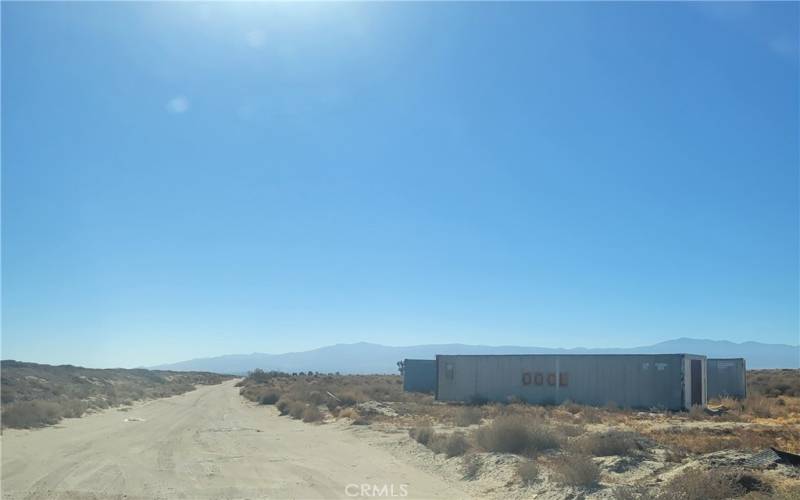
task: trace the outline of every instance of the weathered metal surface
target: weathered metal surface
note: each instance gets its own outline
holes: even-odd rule
[[[403,375],[403,387],[406,392],[422,392],[431,393],[435,391],[436,381],[436,360],[405,359],[403,363],[404,368]]]
[[[725,397],[742,398],[746,398],[746,364],[744,358],[732,358],[722,359],[710,358],[708,361],[708,390],[709,398]]]
[[[602,405],[613,403],[622,407],[642,408],[683,409],[692,405],[692,360],[700,360],[700,384],[693,384],[702,392],[693,399],[702,405],[706,404],[706,360],[704,356],[680,354],[656,355],[437,355],[437,399],[444,401],[459,401],[482,400],[505,402],[512,398],[518,398],[534,404],[559,404],[568,400],[581,404]]]

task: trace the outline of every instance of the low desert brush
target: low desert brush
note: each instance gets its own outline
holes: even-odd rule
[[[464,427],[480,423],[482,416],[480,408],[467,406],[461,409],[455,414],[455,426]]]
[[[640,437],[633,433],[614,430],[605,432],[586,434],[577,438],[570,443],[570,448],[574,451],[580,453],[599,457],[604,456],[629,456],[635,453],[639,448]]]
[[[518,464],[517,469],[517,475],[524,486],[529,486],[534,484],[538,481],[540,473],[537,463],[533,461],[523,461]]]
[[[490,425],[479,428],[475,434],[476,441],[480,447],[487,451],[505,453],[528,454],[551,449],[558,449],[561,445],[562,437],[551,427],[546,425],[539,421],[531,421],[520,416],[510,416],[496,418]]]
[[[302,420],[305,422],[315,422],[323,420],[323,414],[319,411],[318,407],[313,405],[308,405],[304,410],[302,416]]]
[[[421,444],[426,445],[430,442],[435,433],[432,427],[428,426],[419,426],[413,428],[409,430],[409,435],[416,441]]]
[[[575,454],[569,454],[563,456],[556,460],[553,469],[558,482],[565,485],[581,487],[592,487],[598,484],[600,477],[600,470],[596,464],[587,456]]]

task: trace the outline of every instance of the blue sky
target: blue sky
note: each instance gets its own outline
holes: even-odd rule
[[[636,346],[682,336],[798,344],[798,4],[611,3],[607,4],[388,4],[2,3],[2,358],[93,366],[138,366],[220,354],[301,350],[334,343],[368,341],[396,345],[447,342],[575,347]]]

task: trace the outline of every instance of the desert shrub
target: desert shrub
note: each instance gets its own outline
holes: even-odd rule
[[[772,418],[786,415],[788,412],[784,405],[779,404],[777,399],[767,397],[760,395],[752,395],[741,401],[741,412],[761,418]]]
[[[535,483],[539,477],[539,468],[536,462],[532,461],[523,461],[518,464],[517,469],[517,475],[524,486],[529,486]]]
[[[269,391],[260,396],[259,403],[263,405],[275,405],[280,398],[280,394],[274,391]]]
[[[336,395],[339,399],[341,405],[346,407],[349,406],[354,406],[358,403],[359,399],[354,393],[350,392],[347,392]]]
[[[706,419],[707,415],[703,406],[699,405],[693,405],[689,411],[688,416],[690,420],[701,420]]]
[[[637,440],[638,436],[635,433],[613,430],[601,433],[592,433],[584,435],[576,439],[570,444],[570,448],[576,452],[596,456],[629,456],[639,449],[639,445]]]
[[[598,484],[600,477],[600,470],[596,464],[587,456],[574,454],[568,454],[555,461],[553,469],[558,482],[565,485],[580,487],[591,487]]]
[[[305,408],[302,415],[302,420],[305,422],[315,422],[320,421],[324,418],[322,414],[319,410],[317,406],[311,405]]]
[[[455,432],[447,437],[444,444],[444,452],[448,458],[463,455],[470,449],[470,445],[465,435],[460,432]]]
[[[654,497],[653,496],[645,485],[626,485],[616,487],[612,492],[613,498],[616,500],[648,500]]]
[[[2,417],[2,425],[7,427],[22,428],[41,427],[47,425],[52,425],[59,422],[62,417],[62,410],[58,403],[50,401],[22,401],[20,402],[7,404],[3,406]]]
[[[287,415],[289,412],[289,407],[291,403],[292,402],[282,397],[275,403],[275,407],[279,410],[280,415]]]
[[[464,407],[457,412],[455,416],[455,424],[460,427],[466,427],[472,425],[481,423],[482,414],[480,409],[476,407]]]
[[[413,428],[409,430],[409,435],[416,441],[421,444],[426,445],[430,442],[435,433],[432,427],[428,426],[419,426]]]
[[[560,407],[569,413],[576,415],[581,412],[582,406],[568,399],[561,403]]]
[[[479,457],[474,454],[472,454],[465,457],[462,466],[463,479],[468,480],[473,480],[477,478],[479,474],[482,467],[482,464]]]
[[[531,422],[520,416],[509,416],[496,418],[490,425],[477,429],[475,439],[479,446],[487,451],[520,454],[528,454],[540,451],[559,448],[561,444],[561,439],[554,429],[537,421]]]
[[[294,401],[289,404],[288,409],[288,414],[293,418],[297,419],[301,419],[306,409],[306,404],[296,401]]]
[[[434,433],[426,443],[426,447],[428,448],[435,454],[445,453],[446,449],[447,435],[440,433]]]
[[[590,406],[583,406],[579,414],[580,419],[584,423],[598,423],[602,421],[602,417],[601,412],[598,408]]]
[[[555,426],[555,428],[558,434],[568,437],[576,437],[581,435],[585,433],[586,429],[582,426],[573,424],[564,423],[560,423]]]
[[[685,470],[679,475],[674,477],[666,486],[658,497],[658,500],[721,500],[741,496],[745,493],[745,489],[734,481],[730,476],[718,471],[706,471],[694,468]]]
[[[65,418],[78,418],[82,416],[88,409],[88,405],[86,402],[78,400],[68,400],[60,403],[62,416]]]
[[[318,391],[309,391],[305,400],[309,403],[316,406],[320,405],[325,403],[326,398],[323,394]]]

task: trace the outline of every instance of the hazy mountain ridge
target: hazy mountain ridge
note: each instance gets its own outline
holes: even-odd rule
[[[151,367],[155,369],[186,371],[207,371],[221,373],[241,374],[257,368],[290,372],[309,371],[352,373],[396,373],[396,361],[407,358],[433,359],[436,354],[624,354],[647,353],[682,353],[703,354],[709,357],[742,357],[746,359],[748,368],[800,368],[800,346],[751,342],[737,343],[726,341],[680,338],[651,345],[631,348],[577,348],[567,349],[517,346],[496,346],[453,344],[437,344],[406,346],[388,346],[363,342],[350,344],[337,344],[307,351],[278,354],[259,353],[226,355],[216,357],[196,359]]]

